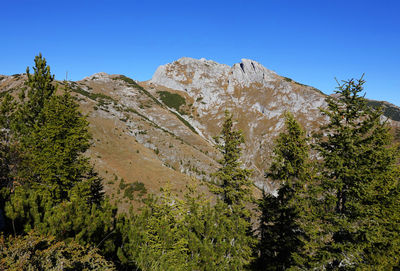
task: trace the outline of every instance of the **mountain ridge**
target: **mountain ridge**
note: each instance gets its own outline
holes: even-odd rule
[[[102,72],[91,75],[69,84],[83,111],[88,116],[94,143],[88,154],[94,162],[98,171],[108,180],[113,179],[114,175],[128,183],[141,182],[145,184],[149,192],[157,193],[160,186],[169,181],[178,190],[195,179],[210,180],[218,167],[219,152],[215,151],[213,137],[219,134],[224,117],[225,110],[230,110],[237,121],[237,127],[243,130],[246,140],[243,150],[242,160],[248,168],[253,169],[253,179],[257,187],[272,192],[276,186],[264,178],[264,171],[268,168],[274,139],[283,129],[284,115],[286,111],[291,111],[308,132],[319,126],[324,118],[319,111],[319,107],[324,105],[325,94],[314,88],[294,81],[266,68],[256,61],[245,59],[231,66],[204,59],[195,59],[185,57],[159,67],[150,80],[140,82],[121,75],[112,75]],[[25,74],[9,76],[0,76],[0,93],[10,92],[14,93],[23,85]],[[120,197],[120,186],[116,180],[105,184],[107,193]],[[392,116],[400,115],[400,108],[385,102]],[[399,126],[397,121],[391,121],[392,126]]]

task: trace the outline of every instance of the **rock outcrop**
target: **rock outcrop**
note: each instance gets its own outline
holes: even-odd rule
[[[264,178],[264,172],[268,167],[275,139],[284,126],[284,115],[286,111],[291,111],[308,132],[318,127],[325,120],[318,109],[325,106],[326,95],[314,88],[281,76],[252,60],[244,59],[239,63],[230,66],[203,59],[195,59],[186,57],[159,67],[150,81],[140,82],[121,75],[111,75],[104,73],[97,73],[76,82],[69,82],[71,89],[79,102],[83,111],[88,117],[93,135],[93,146],[88,153],[100,173],[108,180],[113,180],[117,176],[124,179],[126,183],[143,182],[149,192],[157,193],[162,185],[169,182],[179,190],[195,179],[210,180],[212,173],[217,170],[219,154],[214,147],[213,137],[219,134],[224,120],[224,110],[230,110],[237,121],[237,127],[243,130],[246,142],[243,148],[242,160],[248,168],[253,169],[253,179],[257,187],[272,192],[276,186]],[[0,76],[0,96],[6,92],[17,94],[27,76],[23,75]],[[385,102],[369,101],[372,106],[383,105],[386,115],[394,126],[399,126],[400,108]],[[123,193],[117,193],[123,186],[116,181],[109,181],[105,183],[106,192],[122,198]]]

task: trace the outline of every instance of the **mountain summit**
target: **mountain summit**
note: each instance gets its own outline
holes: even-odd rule
[[[322,120],[319,111],[319,107],[324,106],[325,95],[316,89],[296,82],[290,79],[283,77],[268,69],[256,61],[245,59],[232,66],[217,63],[211,60],[187,58],[186,57],[159,67],[150,81],[146,82],[146,86],[156,91],[162,90],[178,93],[191,101],[191,118],[187,118],[188,121],[195,120],[197,127],[207,140],[211,141],[212,137],[217,134],[222,124],[224,110],[232,111],[246,137],[243,160],[248,166],[253,167],[257,185],[262,187],[265,182],[263,175],[268,163],[273,140],[283,127],[285,111],[291,111],[306,128],[310,129]]]
[[[139,82],[122,75],[112,75],[101,72],[69,84],[84,112],[88,115],[94,144],[87,154],[92,158],[98,171],[107,179],[122,178],[128,183],[143,183],[150,192],[157,193],[161,185],[168,181],[179,189],[194,178],[208,180],[218,167],[219,153],[215,150],[213,137],[220,133],[225,111],[230,110],[237,121],[237,125],[245,134],[242,161],[253,170],[253,179],[257,187],[273,191],[274,185],[264,178],[264,173],[269,165],[274,140],[284,126],[284,113],[290,110],[308,132],[315,129],[325,120],[318,109],[325,106],[326,95],[313,87],[307,86],[277,74],[255,61],[247,59],[231,66],[204,59],[195,59],[185,57],[171,63],[160,66],[149,81]],[[0,94],[6,91],[16,93],[27,77],[23,75],[0,76]],[[392,125],[399,126],[400,116],[400,109],[388,103],[370,101],[372,106],[383,105]],[[110,181],[105,187],[110,194],[125,186]]]

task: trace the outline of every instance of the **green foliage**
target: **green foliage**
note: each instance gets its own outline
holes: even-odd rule
[[[187,121],[183,118],[177,113],[173,111],[170,112],[172,113],[186,126],[190,129],[193,133],[198,134],[198,133],[192,125]]]
[[[182,231],[182,206],[173,200],[168,189],[161,197],[159,202],[152,198],[148,199],[147,204],[140,214],[136,215],[131,214],[131,217],[120,223],[120,229],[124,237],[124,247],[119,250],[119,254],[121,261],[132,262],[143,271],[148,270],[188,270],[188,265],[186,261],[187,249],[187,243]]]
[[[55,200],[52,196],[52,191],[45,188],[40,189],[28,189],[22,186],[16,188],[12,194],[10,200],[6,203],[5,210],[7,217],[11,219],[14,233],[20,234],[34,230],[46,235],[50,234],[61,240],[71,240],[73,239],[83,245],[89,244],[101,248],[104,253],[108,254],[115,250],[115,245],[111,239],[104,240],[102,239],[115,230],[114,225],[116,218],[116,209],[109,204],[108,201],[103,201],[100,206],[89,203],[90,193],[90,183],[85,182],[73,187],[69,194],[69,198],[62,201]]]
[[[120,76],[113,79],[114,80],[121,80],[127,83],[128,85],[137,89],[143,93],[151,99],[157,104],[161,106],[163,105],[152,95],[146,90],[135,82],[134,80],[123,75],[120,75]]]
[[[45,104],[56,91],[57,88],[54,81],[54,75],[51,75],[50,68],[45,60],[40,53],[35,59],[34,74],[30,74],[29,66],[26,70],[28,80],[25,82],[27,89],[23,89],[20,94],[20,98],[23,102],[17,112],[18,121],[17,123],[17,131],[21,134],[25,134],[29,133],[29,129],[33,128],[36,125],[42,125],[43,121],[40,115]]]
[[[118,244],[112,239],[119,233],[115,233],[116,209],[104,199],[102,181],[84,156],[84,152],[89,148],[91,139],[86,118],[82,116],[74,99],[69,93],[68,84],[65,83],[66,89],[62,95],[55,95],[55,88],[52,81],[55,77],[50,75],[50,68],[46,65],[46,61],[40,55],[34,59],[36,64],[34,76],[28,73],[27,90],[22,91],[20,104],[6,107],[7,103],[11,101],[7,95],[3,99],[1,109],[8,118],[0,118],[1,125],[13,141],[6,142],[7,148],[14,150],[16,159],[1,153],[0,162],[5,161],[5,169],[9,170],[1,177],[13,180],[12,185],[3,185],[1,205],[5,212],[7,222],[11,224],[6,226],[6,231],[10,231],[16,234],[24,234],[33,229],[43,234],[50,234],[61,240],[74,240],[83,245],[89,244],[100,248],[103,253],[111,257]],[[16,142],[14,147],[11,143]]]
[[[141,197],[142,197],[147,193],[147,189],[145,187],[144,183],[140,182],[137,181],[132,183],[126,184],[122,182],[123,179],[122,179],[120,185],[120,189],[124,190],[124,197],[126,197],[130,199],[131,200],[133,200],[135,196],[135,192],[138,192],[138,196]]]
[[[240,217],[234,216],[225,203],[219,201],[214,205],[202,194],[196,193],[196,187],[189,187],[183,200],[172,194],[169,188],[165,189],[160,198],[150,198],[146,201],[146,205],[140,213],[120,221],[119,229],[122,233],[124,246],[119,250],[120,261],[132,262],[142,270],[242,270],[249,262],[251,250],[248,244],[249,240],[245,233],[247,229],[247,224],[240,223]]]
[[[351,79],[340,84],[336,93],[340,95],[337,99],[327,97],[328,108],[322,112],[329,120],[326,126],[322,127],[316,146],[322,159],[320,189],[316,206],[320,206],[317,219],[321,221],[319,239],[314,242],[318,245],[314,253],[314,259],[318,261],[319,266],[323,265],[335,270],[343,266],[350,270],[392,270],[393,266],[398,265],[400,251],[400,234],[399,183],[399,149],[395,146],[391,146],[391,138],[388,125],[381,120],[382,111],[371,109],[364,98],[358,94],[363,91],[363,85],[365,81],[361,78],[360,80]]]
[[[337,98],[327,97],[328,107],[322,111],[329,121],[314,138],[314,154],[317,158],[317,175],[308,159],[308,148],[304,132],[290,115],[286,118],[286,131],[278,137],[273,160],[268,177],[281,182],[277,197],[265,194],[260,206],[262,212],[260,230],[261,236],[259,269],[267,270],[391,270],[399,265],[400,236],[399,181],[399,149],[393,145],[388,126],[381,118],[383,112],[371,108],[359,94],[363,89],[364,80],[351,79],[339,85]]]
[[[54,199],[61,200],[67,197],[68,191],[77,183],[87,180],[94,185],[91,189],[101,197],[101,183],[88,161],[82,154],[89,148],[91,137],[88,130],[88,123],[86,119],[79,111],[79,107],[69,92],[69,86],[66,81],[63,95],[55,95],[56,87],[53,81],[55,77],[50,74],[50,68],[43,57],[39,54],[35,59],[34,75],[30,75],[28,67],[27,72],[28,79],[26,83],[27,88],[22,91],[20,96],[21,102],[16,106],[2,107],[3,113],[8,116],[8,123],[2,121],[1,125],[7,130],[9,137],[18,143],[14,148],[18,154],[19,160],[14,166],[12,163],[7,166],[18,169],[12,177],[20,184],[27,184],[32,188],[36,189],[43,186],[48,188]],[[9,95],[3,98],[3,104],[13,104]],[[98,192],[94,191],[97,186]]]
[[[222,129],[221,134],[215,138],[217,144],[217,148],[221,153],[223,158],[218,161],[221,166],[214,175],[218,181],[217,185],[210,185],[211,191],[220,197],[226,209],[224,214],[234,223],[236,230],[235,235],[232,239],[240,249],[242,254],[236,268],[242,268],[249,263],[250,259],[252,246],[254,245],[254,240],[250,230],[251,226],[250,222],[251,212],[246,208],[246,204],[253,202],[251,187],[253,182],[250,179],[251,171],[243,167],[240,160],[241,150],[241,146],[244,142],[244,136],[240,130],[234,130],[232,116],[228,111],[225,111],[225,120]]]
[[[251,246],[254,239],[247,235],[248,225],[241,216],[234,213],[231,210],[225,203],[218,199],[215,204],[211,204],[210,200],[203,195],[195,192],[199,190],[195,187],[189,187],[184,200],[185,209],[184,228],[188,241],[188,247],[192,270],[242,270],[249,264],[251,257]]]
[[[10,131],[12,122],[14,116],[13,111],[14,113],[16,107],[16,103],[11,95],[7,93],[4,97],[3,95],[0,105],[0,189],[4,187],[8,187],[12,185],[13,177],[11,176],[15,175],[16,167],[20,159],[20,156],[16,147],[17,142],[16,142],[15,138]],[[4,203],[0,196],[0,208],[4,206]]]
[[[159,94],[160,98],[164,104],[166,104],[168,107],[173,108],[178,112],[180,112],[180,106],[186,104],[185,98],[180,95],[176,93],[171,93],[167,91],[158,91],[157,93]]]
[[[97,101],[99,106],[103,106],[111,102],[116,102],[116,100],[109,96],[101,93],[94,93],[86,91],[80,87],[74,82],[72,82],[71,85],[71,91],[72,91],[88,98],[92,100]],[[67,82],[64,84],[69,84],[69,82]]]
[[[252,183],[250,179],[251,171],[247,169],[242,168],[242,163],[240,162],[241,148],[241,144],[244,143],[244,137],[241,131],[234,130],[232,116],[229,112],[225,112],[225,119],[220,136],[216,138],[217,148],[224,157],[218,161],[221,166],[215,175],[219,183],[220,184],[213,189],[216,194],[221,196],[223,200],[227,205],[235,207],[237,210],[242,209],[246,213],[243,207],[244,207],[246,203],[252,201],[251,192],[251,187]],[[249,217],[248,212],[245,216]]]
[[[35,125],[31,130],[30,134],[23,142],[23,146],[25,150],[25,165],[27,169],[25,178],[29,179],[29,182],[38,182],[49,186],[53,186],[55,191],[61,195],[61,191],[67,191],[72,188],[75,183],[83,179],[90,169],[89,160],[81,155],[89,148],[91,138],[88,131],[88,121],[78,112],[78,106],[70,94],[66,92],[61,96],[52,96],[45,105],[40,115],[43,121],[42,126]]]
[[[4,91],[0,92],[0,98],[2,98],[8,94],[10,94],[10,90],[6,91]],[[0,80],[1,82],[1,78]]]
[[[61,241],[57,241],[54,237],[41,235],[31,231],[27,236],[14,237],[10,237],[6,239],[2,236],[0,238],[0,270],[13,270],[17,271],[24,270],[98,270],[115,270],[115,267],[101,256],[96,249],[82,246],[73,241],[68,243]]]
[[[397,106],[393,106],[384,102],[376,101],[372,100],[368,100],[367,103],[370,106],[376,109],[382,108],[383,112],[383,115],[391,119],[396,121],[400,121],[400,111]]]
[[[266,176],[271,180],[280,183],[276,196],[268,194],[264,194],[260,204],[260,208],[262,213],[260,219],[260,258],[258,264],[264,270],[284,270],[293,265],[296,260],[295,254],[301,252],[303,247],[302,241],[305,237],[305,233],[302,227],[302,222],[305,222],[306,210],[309,210],[309,203],[306,201],[307,197],[306,185],[312,180],[311,167],[309,160],[309,149],[304,131],[296,121],[291,113],[286,113],[286,131],[280,134],[276,141],[274,152],[273,161]]]

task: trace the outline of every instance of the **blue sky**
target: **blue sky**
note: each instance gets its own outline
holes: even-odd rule
[[[78,1],[2,0],[0,7],[0,74],[24,73],[27,66],[33,66],[33,57],[42,51],[57,79],[64,79],[67,70],[71,80],[78,80],[94,73],[102,71],[113,74],[123,74],[138,80],[148,80],[159,65],[171,62],[183,56],[209,59],[230,65],[239,62],[241,58],[254,59],[268,68],[302,83],[314,86],[326,93],[332,93],[336,85],[334,78],[343,79],[359,77],[365,72],[367,98],[386,100],[400,106],[400,1],[340,0],[297,1],[281,0],[248,1],[230,0],[199,1],[186,0],[152,1],[82,0]]]

